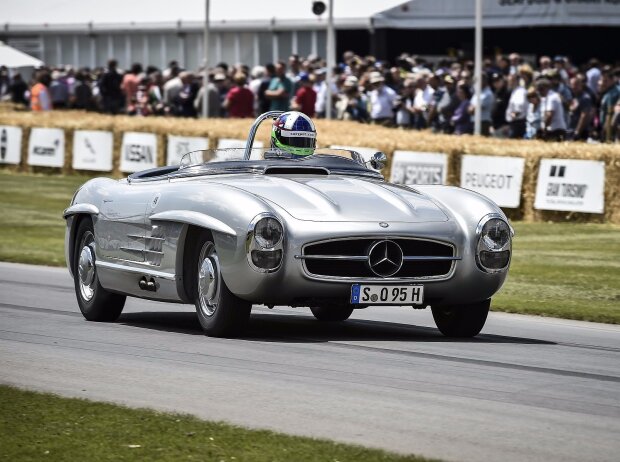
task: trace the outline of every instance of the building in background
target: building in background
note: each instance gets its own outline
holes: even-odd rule
[[[124,69],[136,61],[164,68],[172,58],[188,69],[198,69],[202,63],[203,43],[204,0],[185,0],[177,3],[161,0],[139,1],[49,0],[43,4],[37,0],[4,0],[0,29],[0,40],[42,60],[49,65],[100,66],[113,56]],[[357,0],[335,0],[334,13],[337,32],[337,57],[349,49],[359,54],[372,54],[382,59],[392,59],[402,52],[424,55],[443,56],[459,52],[469,55],[473,49],[474,0],[388,0],[364,2]],[[484,0],[484,27],[488,53],[517,51],[526,54],[565,54],[578,61],[595,56],[608,61],[617,60],[617,38],[620,34],[620,3],[608,1],[553,0],[535,2],[504,0]],[[251,66],[288,58],[291,53],[326,56],[326,14],[319,18],[311,13],[311,0],[294,0],[283,7],[282,2],[273,0],[211,0],[211,19],[210,64],[243,62]]]

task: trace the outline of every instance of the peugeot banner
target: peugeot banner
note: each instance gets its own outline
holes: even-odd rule
[[[65,145],[65,135],[63,129],[51,128],[34,128],[30,131],[28,154],[28,164],[32,166],[59,167],[63,167],[64,163]]]
[[[21,159],[22,135],[23,133],[21,127],[5,126],[0,126],[0,164],[19,164]]]
[[[112,171],[113,138],[113,133],[106,131],[74,131],[72,169],[77,170]]]
[[[447,175],[447,161],[448,157],[446,154],[395,150],[392,158],[390,182],[398,184],[445,184]]]
[[[501,207],[518,208],[520,204],[522,182],[525,162],[525,158],[514,157],[492,156],[463,155],[461,159],[461,165],[460,186],[477,192],[488,197]]]
[[[548,210],[600,213],[604,212],[605,165],[603,161],[598,161],[567,159],[541,159],[540,163],[534,207],[537,209]]]
[[[157,138],[156,134],[136,132],[125,132],[123,136],[121,151],[120,171],[130,173],[157,167]]]

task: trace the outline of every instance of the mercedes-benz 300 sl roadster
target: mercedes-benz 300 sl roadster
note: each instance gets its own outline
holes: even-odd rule
[[[277,149],[251,149],[259,123],[278,114],[268,113],[259,117],[251,128],[246,147],[239,152],[211,150],[188,153],[179,166],[158,168],[135,173],[123,179],[93,178],[78,189],[64,215],[66,222],[65,252],[68,267],[73,277],[78,305],[86,320],[113,321],[120,316],[127,295],[159,301],[194,304],[200,324],[208,336],[230,336],[242,334],[253,304],[309,307],[319,321],[345,321],[354,310],[382,304],[430,308],[439,331],[450,337],[476,336],[485,324],[492,297],[505,282],[511,258],[513,230],[501,209],[486,197],[461,188],[439,185],[408,187],[387,183],[379,172],[386,158],[379,152],[367,162],[354,151],[316,149],[311,156],[289,156]]]

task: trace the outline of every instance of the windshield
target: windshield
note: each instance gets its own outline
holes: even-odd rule
[[[353,163],[364,166],[365,162],[360,154],[352,150],[324,148],[315,149],[314,154],[309,156],[295,156],[282,150],[271,148],[252,148],[249,160],[255,162],[281,160],[282,161],[289,161],[292,163],[307,160],[318,160],[327,156],[331,158],[346,159]],[[179,170],[208,163],[243,161],[245,148],[227,148],[225,149],[214,149],[194,151],[186,154],[181,158]]]

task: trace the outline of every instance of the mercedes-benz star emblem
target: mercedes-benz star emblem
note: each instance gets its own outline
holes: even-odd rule
[[[389,277],[394,275],[401,269],[403,262],[403,253],[401,247],[393,241],[387,240],[381,240],[376,242],[370,247],[368,255],[368,263],[371,271],[378,276],[383,277]]]
[[[389,224],[385,222],[381,222],[379,223],[380,227],[385,228],[389,227]]]

